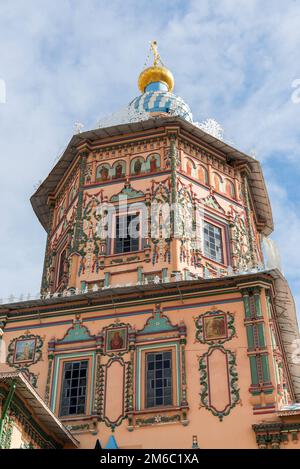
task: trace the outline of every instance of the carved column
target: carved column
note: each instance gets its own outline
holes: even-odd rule
[[[48,222],[47,237],[45,253],[43,269],[41,288],[41,295],[45,295],[51,288],[51,280],[48,284],[47,277],[47,270],[49,270],[49,275],[50,273],[51,267],[51,260],[50,251],[49,253],[51,234],[53,225],[54,213],[54,207],[55,203],[53,198],[49,198],[48,200],[48,204],[50,209],[50,213]],[[49,276],[50,279],[50,274]]]
[[[101,357],[103,353],[103,336],[102,334],[96,337],[96,362],[95,381],[94,398],[93,413],[100,419],[102,418],[102,414],[104,391],[104,381],[102,376],[103,372],[101,365]]]
[[[45,395],[44,400],[47,406],[48,405],[49,407],[50,401],[50,394],[51,382],[53,363],[54,359],[54,355],[53,353],[49,353],[48,356],[48,365],[47,378],[45,390]]]
[[[257,264],[255,244],[255,243],[252,226],[251,213],[250,199],[248,186],[248,182],[246,174],[244,174],[243,177],[243,188],[245,203],[246,214],[248,229],[249,245],[250,243],[251,258],[253,266],[254,268]]]
[[[128,430],[133,432],[134,426],[133,427],[134,420],[133,416],[134,408],[134,378],[135,356],[135,349],[136,335],[136,331],[133,329],[129,331],[129,340],[130,362],[130,374],[128,386],[129,387],[128,392],[127,412],[128,422]]]

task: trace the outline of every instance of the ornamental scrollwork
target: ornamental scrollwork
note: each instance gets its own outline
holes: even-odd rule
[[[232,339],[236,334],[236,330],[234,324],[234,315],[230,313],[219,310],[212,310],[200,315],[195,318],[196,334],[196,340],[204,344],[221,344]]]
[[[38,386],[37,385],[37,380],[38,376],[33,373],[29,371],[29,367],[37,363],[42,357],[43,339],[38,335],[29,334],[25,334],[12,340],[9,345],[8,348],[7,362],[10,367],[13,367],[24,373],[24,374],[34,387]]]
[[[229,350],[226,350],[221,344],[211,345],[208,351],[200,357],[199,362],[200,380],[201,390],[200,394],[201,406],[212,412],[213,415],[218,417],[221,422],[225,416],[229,415],[230,411],[240,402],[240,398],[239,389],[237,384],[238,380],[238,375],[236,369],[236,358],[234,353]],[[210,387],[211,387],[210,379],[213,374],[213,370],[209,363],[211,356],[216,352],[224,354],[224,376],[228,376],[228,387],[229,385],[228,393],[229,397],[227,402],[225,402],[223,408],[217,408],[212,400],[211,395],[212,395]]]

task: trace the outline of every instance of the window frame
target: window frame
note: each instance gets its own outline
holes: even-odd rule
[[[113,220],[112,218],[113,226],[112,234],[113,232],[113,237],[111,245],[111,255],[126,255],[138,252],[142,250],[141,221],[141,210],[137,209],[130,210],[130,209],[126,211],[120,211],[114,214],[113,215]],[[117,242],[117,219],[124,216],[128,217],[129,216],[138,217],[138,221],[140,229],[139,230],[139,235],[137,239],[138,243],[137,249],[128,251],[116,252]]]
[[[88,386],[89,378],[89,363],[88,359],[82,358],[82,359],[66,361],[62,364],[62,372],[60,392],[58,414],[60,418],[65,417],[76,417],[79,415],[86,415]],[[63,414],[61,409],[66,406],[63,405],[63,396],[62,394],[64,389],[65,375],[65,369],[67,364],[74,364],[76,363],[87,363],[85,379],[86,379],[85,392],[84,399],[85,397],[84,408],[84,412],[80,412]],[[70,399],[71,401],[72,396],[68,396],[69,402],[68,407],[70,411],[71,404]],[[79,407],[78,401],[74,407]],[[78,397],[78,390],[76,398],[78,400],[79,396]],[[71,372],[73,372],[74,370],[73,366]],[[71,376],[72,380],[74,378],[72,374]],[[79,375],[78,382],[81,378]],[[79,367],[80,372],[82,368]],[[79,381],[78,386],[79,388]]]
[[[150,351],[145,353],[145,409],[150,409],[152,408],[173,406],[173,363],[173,356],[172,349],[168,350],[169,349],[161,351]],[[154,387],[154,394],[153,398],[154,402],[154,405],[148,405],[149,400],[148,393],[148,375],[149,371],[148,364],[148,359],[150,355],[156,356],[160,354],[164,355],[168,353],[171,355],[171,363],[170,370],[171,368],[170,379],[171,383],[170,388],[171,394],[169,403],[165,403],[164,400],[166,397],[163,390],[161,398],[163,402],[160,404],[157,403],[157,399],[160,397],[156,395],[155,390],[158,388]],[[164,376],[164,369],[163,365],[161,369],[162,373],[161,379],[156,376],[152,377],[155,383],[159,380],[169,379]],[[156,359],[152,362],[155,363],[153,370],[156,375],[156,372],[159,371],[156,367]],[[168,386],[162,386],[161,389],[163,389]],[[163,356],[162,363],[165,359]]]
[[[69,362],[88,360],[88,375],[86,399],[85,414],[73,414],[59,417],[62,420],[70,420],[85,416],[92,415],[92,410],[94,395],[95,366],[95,352],[81,352],[83,353],[76,354],[72,353],[55,355],[52,382],[50,408],[58,417],[60,415],[60,402],[62,390],[62,382],[64,363]]]
[[[173,341],[171,342],[160,343],[155,345],[142,345],[137,347],[136,379],[135,394],[135,407],[137,411],[151,412],[157,410],[172,409],[180,406],[181,380],[181,370],[180,347],[179,341]],[[161,351],[172,351],[172,404],[168,405],[161,405],[150,407],[146,407],[146,394],[147,390],[146,381],[146,353],[157,353]]]
[[[226,247],[226,240],[224,244],[224,232],[223,234],[224,229],[220,226],[211,222],[206,219],[203,222],[203,253],[204,257],[216,263],[224,265],[226,260],[226,253],[224,247],[225,245]],[[211,226],[215,229],[218,229],[220,233],[221,247],[220,245],[221,253],[221,260],[216,259],[212,257],[205,252],[205,232],[204,232],[206,223],[207,224]],[[214,238],[215,240],[215,235]]]

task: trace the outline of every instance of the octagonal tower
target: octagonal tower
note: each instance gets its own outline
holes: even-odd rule
[[[219,277],[231,272],[248,271],[263,264],[260,236],[270,234],[273,227],[271,210],[260,165],[255,159],[240,152],[193,125],[191,111],[184,101],[172,93],[174,83],[173,74],[162,64],[154,42],[154,63],[140,74],[139,86],[143,94],[132,101],[127,109],[139,109],[148,114],[147,120],[97,129],[74,135],[60,160],[31,199],[35,212],[48,233],[48,237],[42,285],[42,295],[70,290],[83,291],[118,285],[141,284],[161,281]],[[127,232],[130,225],[134,227],[135,237]]]

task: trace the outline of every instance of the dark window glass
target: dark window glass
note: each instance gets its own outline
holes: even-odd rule
[[[120,215],[116,217],[116,229],[115,252],[116,254],[130,252],[139,250],[139,214],[132,214],[130,215]]]
[[[223,261],[222,242],[221,229],[209,223],[204,222],[204,252],[205,256],[217,262],[222,263]]]
[[[62,386],[60,406],[60,416],[64,416],[78,414],[84,414],[86,405],[86,387],[87,381],[88,361],[79,361],[75,362],[69,362],[64,364],[62,382]]]
[[[172,355],[170,351],[165,352],[151,353],[146,354],[146,408],[164,405],[172,405]]]

